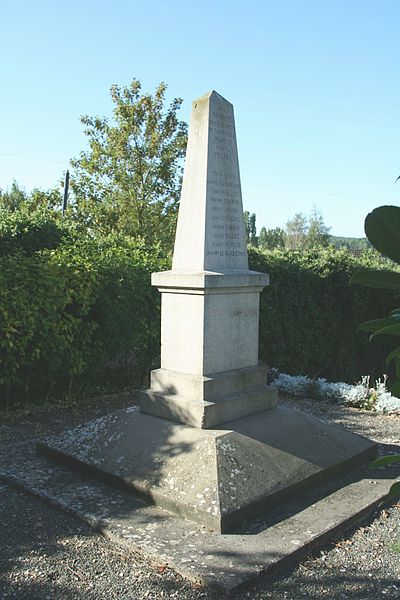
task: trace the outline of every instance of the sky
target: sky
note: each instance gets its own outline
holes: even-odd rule
[[[212,0],[92,1],[0,0],[0,189],[7,189],[14,179],[29,192],[34,188],[48,189],[58,185],[71,160],[88,146],[79,116],[111,116],[113,107],[109,92],[111,84],[128,85],[133,78],[141,80],[144,92],[153,92],[160,81],[168,83],[168,102],[178,96],[184,100],[179,116],[189,122],[192,101],[213,88],[234,105],[244,209],[256,213],[258,227],[283,227],[298,211],[309,215],[315,206],[321,212],[333,235],[362,237],[365,215],[378,205],[400,203],[400,182],[394,182],[400,171],[400,0]]]

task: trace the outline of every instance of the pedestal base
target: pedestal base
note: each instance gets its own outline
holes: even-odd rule
[[[38,453],[74,466],[91,475],[120,488],[145,496],[155,504],[174,513],[199,523],[207,528],[221,532],[229,531],[244,519],[254,517],[265,512],[269,505],[295,494],[299,487],[308,485],[321,477],[331,475],[333,471],[366,460],[375,454],[376,444],[357,435],[298,411],[280,407],[225,424],[223,429],[203,430],[142,414],[134,407],[90,422],[38,446]]]
[[[267,368],[259,366],[217,373],[209,376],[194,375],[176,372],[165,369],[154,370],[151,374],[151,389],[139,393],[139,401],[140,411],[147,414],[160,417],[199,428],[209,428],[218,426],[225,422],[230,421],[259,412],[274,408],[277,404],[277,389],[267,385]]]

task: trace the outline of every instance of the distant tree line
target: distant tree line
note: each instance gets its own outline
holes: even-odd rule
[[[330,228],[325,223],[322,214],[315,206],[308,217],[302,212],[296,213],[292,219],[287,222],[285,228],[277,227],[268,229],[263,226],[260,230],[259,235],[257,235],[256,221],[256,214],[245,210],[244,215],[246,238],[247,244],[267,250],[279,249],[300,250],[308,250],[317,247],[321,247],[333,246],[339,248],[346,247],[352,252],[360,252],[369,249],[370,245],[366,238],[353,238],[330,236]]]
[[[327,227],[319,210],[315,207],[309,217],[300,212],[296,213],[293,218],[286,223],[285,229],[278,227],[268,229],[261,227],[259,235],[256,234],[256,215],[247,211],[244,212],[245,228],[248,244],[265,249],[272,250],[276,248],[284,248],[294,250],[300,250],[309,249],[318,246],[328,246],[330,243],[329,227]]]

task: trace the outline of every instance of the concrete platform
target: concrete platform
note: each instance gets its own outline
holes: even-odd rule
[[[400,470],[394,466],[373,471],[365,468],[356,468],[340,478],[318,486],[318,492],[308,491],[298,495],[290,502],[280,503],[269,511],[267,516],[244,525],[230,534],[219,534],[174,516],[162,509],[147,505],[136,497],[81,475],[76,472],[37,456],[33,444],[22,443],[0,464],[0,478],[78,516],[106,537],[159,563],[166,564],[188,579],[227,593],[261,575],[271,576],[327,542],[345,529],[353,526],[363,520],[381,503],[387,500],[387,492]]]
[[[118,488],[138,494],[154,504],[217,532],[229,532],[247,518],[253,519],[284,498],[289,499],[308,486],[374,456],[377,444],[335,425],[329,425],[314,417],[297,410],[280,407],[232,421],[212,430],[199,429],[141,413],[134,406],[92,421],[37,445],[39,454],[76,468],[89,475]]]

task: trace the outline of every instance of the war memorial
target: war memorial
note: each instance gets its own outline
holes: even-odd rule
[[[279,405],[276,389],[267,384],[267,367],[258,363],[259,293],[270,283],[268,275],[248,269],[238,157],[233,106],[214,90],[193,102],[172,269],[152,275],[152,283],[161,293],[161,366],[151,372],[150,388],[139,393],[138,404],[97,419],[58,436],[37,443],[38,457],[30,457],[20,478],[21,484],[48,500],[76,513],[111,539],[163,561],[190,579],[227,591],[263,572],[271,571],[308,552],[341,529],[363,518],[387,495],[388,479],[372,479],[365,466],[377,451],[375,443],[335,425],[328,424],[306,413]]]

